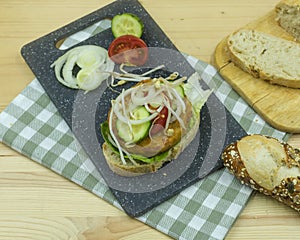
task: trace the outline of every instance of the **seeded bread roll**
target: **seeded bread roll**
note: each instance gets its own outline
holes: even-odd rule
[[[267,34],[253,30],[248,30],[244,29],[236,32],[230,35],[227,42],[229,55],[232,62],[246,72],[250,73],[254,77],[263,79],[268,81],[271,83],[293,88],[300,88],[300,45],[295,42],[290,41]]]
[[[244,137],[237,141],[227,146],[222,153],[222,157],[224,164],[242,183],[250,186],[254,189],[266,195],[271,196],[281,202],[300,212],[300,150],[294,148],[288,144],[280,141],[274,138],[261,135],[250,135]]]
[[[295,38],[295,40],[300,41],[300,0],[282,0],[275,6],[276,16],[276,20],[281,27]]]

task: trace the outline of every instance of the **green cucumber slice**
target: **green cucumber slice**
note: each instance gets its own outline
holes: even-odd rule
[[[126,142],[133,142],[135,143],[141,140],[147,136],[148,136],[149,129],[151,124],[151,120],[144,123],[136,125],[132,125],[132,133],[127,123],[125,123],[117,119],[116,124],[116,128],[119,136]],[[146,108],[142,106],[140,107],[139,107],[133,111],[133,117],[136,121],[137,120],[143,119],[149,116],[150,114],[146,109]]]
[[[133,157],[134,160],[137,160],[145,163],[149,163],[158,162],[166,158],[169,154],[169,150],[161,153],[159,153],[159,154],[149,158],[144,157],[144,156],[132,154],[131,157]],[[107,120],[100,125],[101,129],[101,133],[104,139],[104,140],[113,151],[115,154],[119,155],[119,152],[117,148],[110,142],[109,137],[110,133],[109,132],[109,128]],[[126,160],[128,157],[129,156],[125,156]]]
[[[144,27],[143,23],[142,22],[136,15],[129,13],[122,13],[124,14],[115,15],[112,20],[111,25],[112,32],[115,38],[125,35],[133,35],[139,38],[141,37]]]

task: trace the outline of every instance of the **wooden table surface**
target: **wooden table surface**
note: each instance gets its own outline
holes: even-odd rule
[[[129,240],[142,239],[170,239],[169,237],[146,225],[128,217],[122,212],[96,196],[80,187],[5,146],[0,143],[0,239],[108,239],[112,240],[117,239]],[[4,109],[23,88],[33,80],[34,76],[25,63],[20,54],[20,48],[25,44],[111,2],[111,0],[61,0],[0,0],[0,83],[0,112]],[[275,6],[277,0],[200,0],[188,0],[184,1],[174,0],[140,0],[144,6],[179,49],[204,61],[209,62],[215,47],[222,38],[238,28],[259,17],[264,15]],[[269,198],[259,194],[254,194],[225,239],[297,239],[300,235],[300,221],[299,214]],[[296,147],[300,147],[300,135],[293,135],[289,142]]]

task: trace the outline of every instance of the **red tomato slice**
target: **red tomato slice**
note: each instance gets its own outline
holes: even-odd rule
[[[165,128],[168,114],[168,109],[167,107],[163,107],[158,116],[153,122],[153,126],[152,126],[150,134],[153,135],[154,135],[159,132]]]
[[[116,63],[118,64],[125,63],[134,65],[139,66],[145,64],[148,58],[148,48],[145,42],[141,39],[132,35],[123,35],[113,40],[109,47],[108,52],[109,57]]]

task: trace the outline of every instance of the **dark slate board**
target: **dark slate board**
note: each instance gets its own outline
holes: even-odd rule
[[[130,178],[117,175],[110,170],[104,158],[101,148],[103,141],[99,128],[100,123],[106,120],[108,110],[110,106],[110,100],[117,97],[104,82],[97,90],[85,94],[81,91],[66,88],[56,81],[54,72],[50,65],[67,50],[58,50],[55,45],[59,40],[69,36],[105,18],[111,18],[118,13],[129,12],[135,14],[146,24],[142,37],[150,48],[149,60],[144,68],[150,68],[164,63],[168,71],[177,71],[183,76],[189,76],[195,71],[138,1],[134,0],[118,0],[67,25],[24,46],[21,51],[23,57],[75,135],[101,174],[115,196],[127,214],[134,217],[142,214],[166,200],[210,173],[222,167],[220,155],[225,146],[247,134],[216,97],[213,93],[201,111],[201,121],[196,138],[177,159],[168,164],[155,173]],[[75,46],[90,44],[98,45],[107,49],[113,38],[111,30],[108,29],[82,42]],[[203,88],[208,88],[203,82]]]

